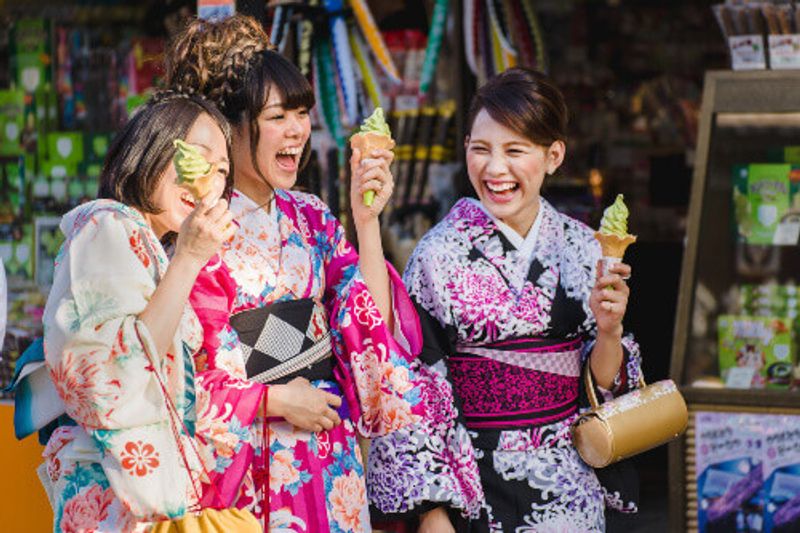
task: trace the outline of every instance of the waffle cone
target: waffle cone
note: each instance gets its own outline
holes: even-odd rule
[[[390,137],[384,135],[371,132],[365,133],[358,133],[351,136],[350,141],[351,146],[354,150],[357,149],[361,152],[362,157],[374,150],[379,149],[391,150],[395,145],[395,141]]]
[[[181,181],[180,186],[190,192],[196,199],[200,199],[208,195],[212,189],[214,184],[214,176],[217,170],[217,165],[212,163],[210,170],[204,175],[191,181]]]
[[[635,235],[627,234],[621,238],[616,235],[603,233],[599,232],[595,232],[595,238],[600,242],[602,249],[603,257],[612,257],[622,259],[627,247],[631,244],[635,242],[637,237]]]

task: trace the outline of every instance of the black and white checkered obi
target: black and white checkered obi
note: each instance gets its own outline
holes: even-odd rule
[[[324,307],[318,301],[309,298],[298,300],[277,302],[268,306],[239,312],[231,316],[230,323],[238,334],[242,347],[248,379],[261,383],[285,383],[296,377],[304,377],[310,381],[324,379],[333,380],[333,365],[331,336]]]

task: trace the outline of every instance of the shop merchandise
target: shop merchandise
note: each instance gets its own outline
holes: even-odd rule
[[[763,467],[764,483],[763,487],[764,509],[764,533],[790,532],[800,530],[800,416],[767,416],[762,422],[765,428],[765,434],[763,440]]]
[[[743,316],[721,315],[718,320],[719,354],[720,376],[728,387],[739,388],[769,388],[788,389],[796,359],[795,324],[791,319],[774,316]]]
[[[762,456],[763,442],[763,430],[755,416],[739,414],[697,412],[696,417],[695,439],[699,530],[704,533],[761,532],[763,505],[761,495],[763,476]]]
[[[765,245],[796,245],[800,239],[800,167],[782,163],[756,163],[745,165],[734,165],[732,174],[734,211],[738,233],[741,239],[749,244]]]

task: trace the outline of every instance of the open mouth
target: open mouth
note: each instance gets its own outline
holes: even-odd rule
[[[196,203],[194,198],[191,194],[187,192],[183,192],[180,197],[180,201],[185,205],[192,209],[196,208]]]
[[[487,189],[492,193],[496,195],[508,195],[516,191],[519,187],[519,183],[515,182],[491,182],[488,181],[484,182]]]
[[[277,152],[276,159],[279,167],[288,171],[293,171],[297,169],[300,156],[302,152],[302,147],[287,147]]]

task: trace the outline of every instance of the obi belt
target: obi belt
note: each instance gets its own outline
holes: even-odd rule
[[[548,425],[565,419],[577,412],[578,402],[582,339],[567,341],[555,339],[536,339],[527,338],[480,345],[458,345],[455,354],[447,359],[456,392],[460,398],[467,427],[471,429],[506,429]]]
[[[237,333],[242,347],[248,379],[265,384],[285,383],[297,377],[304,377],[310,381],[321,380],[333,380],[333,365],[331,335],[328,324],[326,311],[320,303],[310,298],[297,300],[277,302],[265,307],[251,309],[231,315],[230,323]]]

